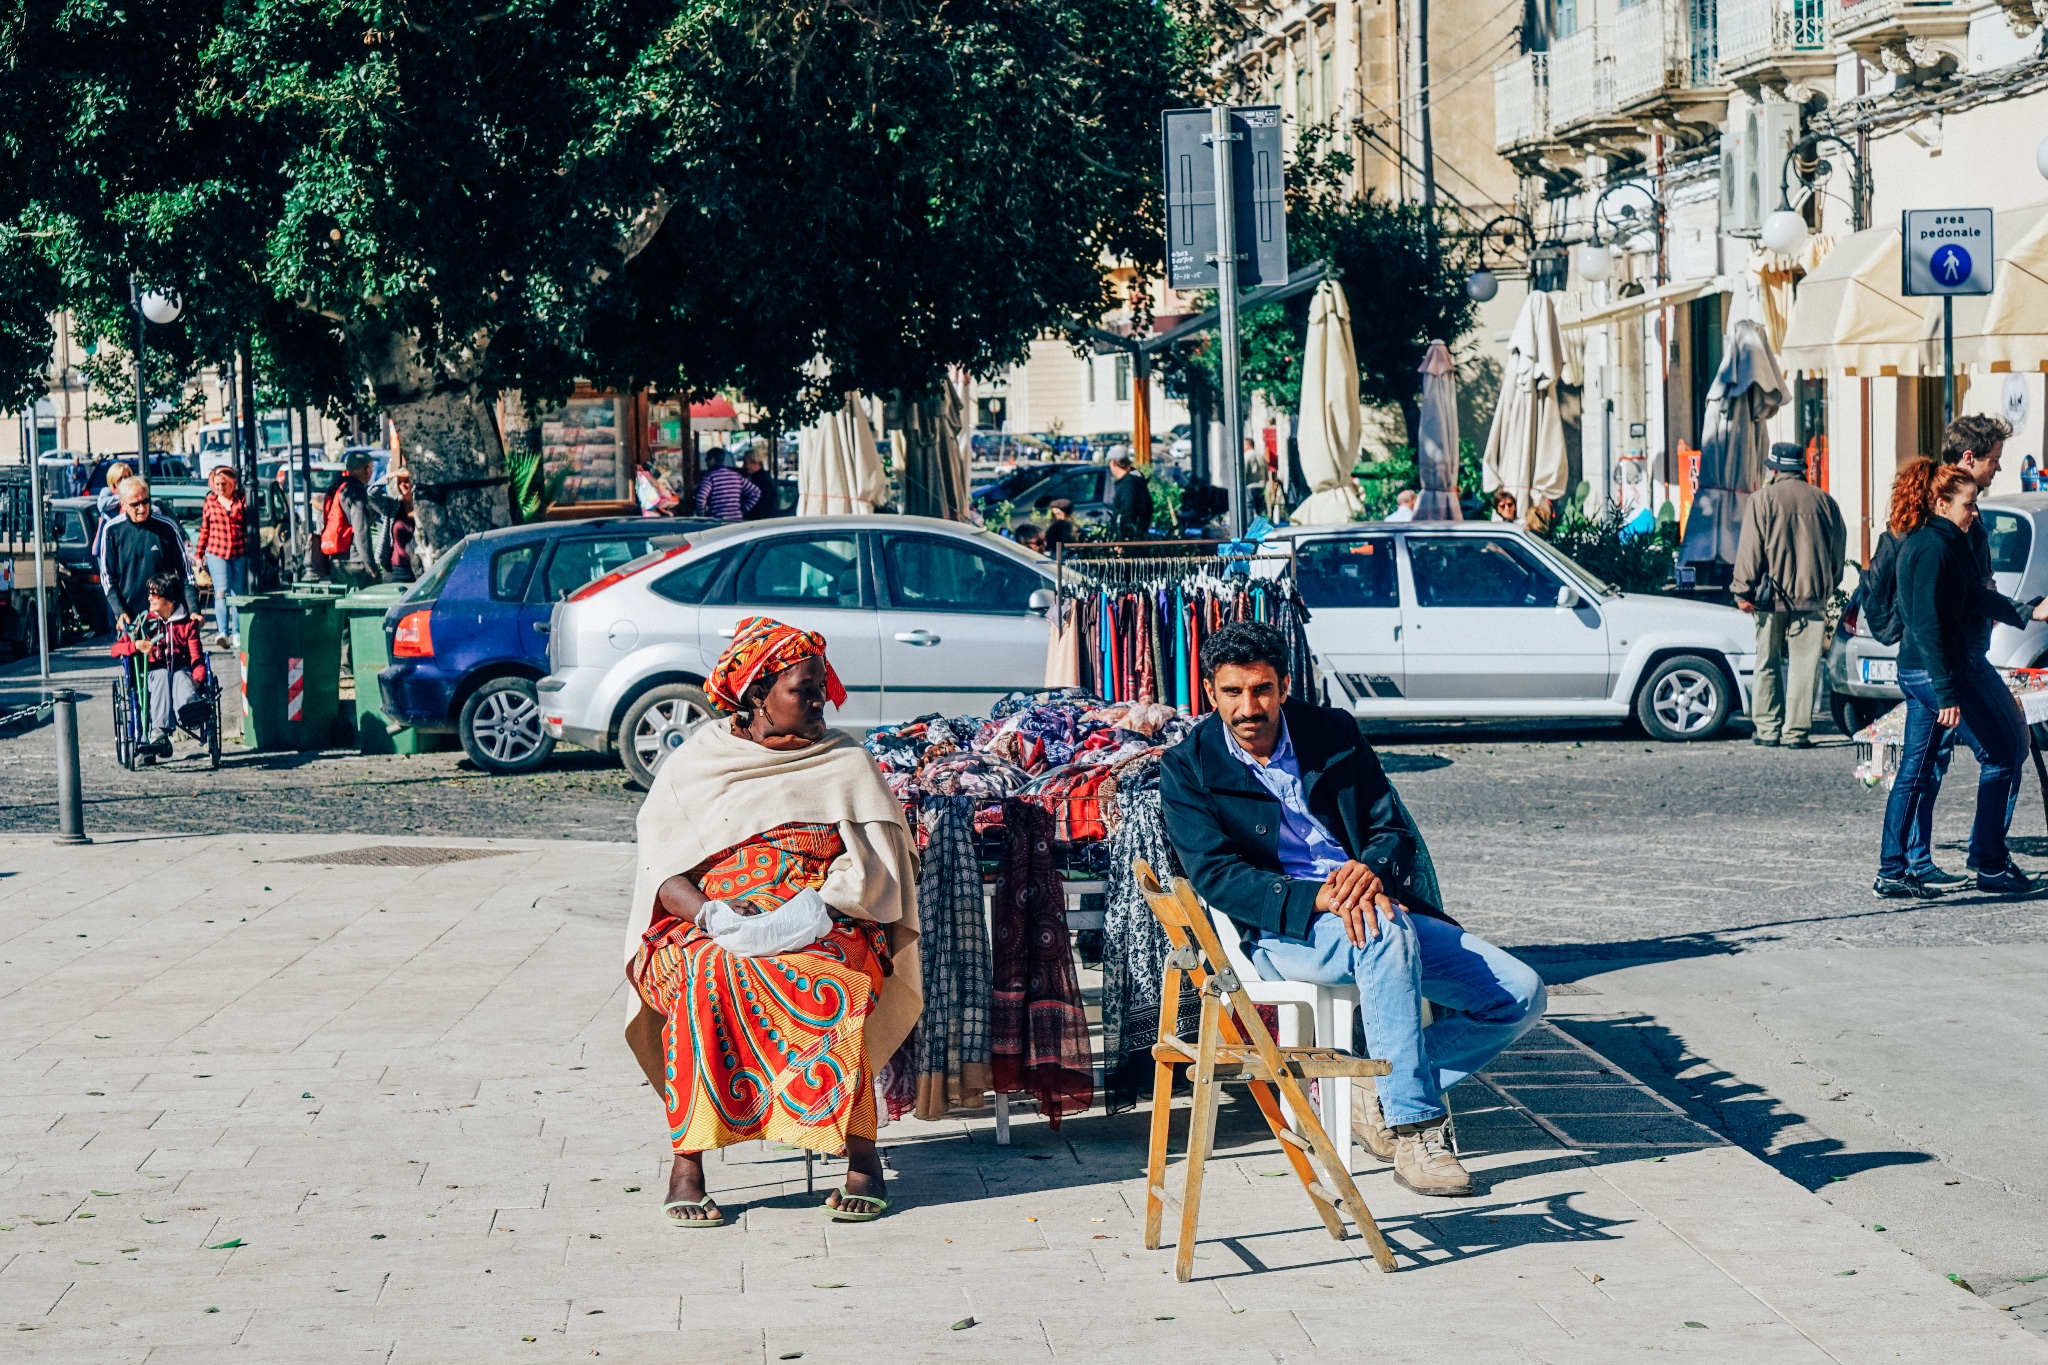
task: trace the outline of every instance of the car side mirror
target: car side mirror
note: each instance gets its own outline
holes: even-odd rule
[[[1563,609],[1573,609],[1580,605],[1582,600],[1578,592],[1571,586],[1567,584],[1559,587],[1556,600],[1557,606]]]
[[[1027,608],[1033,614],[1046,617],[1056,604],[1056,596],[1052,590],[1044,588],[1032,591],[1027,600]]]

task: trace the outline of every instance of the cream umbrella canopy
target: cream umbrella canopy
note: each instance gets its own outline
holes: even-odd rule
[[[1417,463],[1420,491],[1415,513],[1415,520],[1434,521],[1463,519],[1457,492],[1459,465],[1459,436],[1454,373],[1456,368],[1444,343],[1432,341],[1419,368],[1424,377],[1419,411]]]
[[[1296,440],[1302,474],[1311,494],[1289,514],[1295,524],[1337,524],[1350,521],[1363,506],[1350,472],[1360,449],[1362,426],[1358,370],[1347,302],[1340,286],[1331,279],[1319,285],[1312,301],[1304,354],[1303,373]]]
[[[842,406],[799,433],[798,515],[855,515],[872,513],[886,495],[887,483],[873,431],[857,395],[848,393]]]
[[[1487,491],[1505,488],[1515,495],[1518,510],[1527,515],[1532,494],[1555,500],[1567,491],[1568,457],[1559,399],[1566,361],[1553,295],[1541,290],[1530,293],[1510,336],[1508,358],[1483,458]]]
[[[1779,365],[1759,323],[1745,318],[1736,322],[1728,335],[1722,364],[1708,393],[1698,487],[1687,519],[1679,562],[1735,561],[1747,497],[1762,483],[1770,439],[1766,421],[1785,404],[1788,393]]]

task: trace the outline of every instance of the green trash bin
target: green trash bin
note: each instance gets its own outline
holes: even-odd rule
[[[411,582],[376,584],[340,598],[337,605],[347,624],[355,696],[354,721],[360,753],[413,755],[433,748],[433,738],[408,727],[395,734],[389,731],[378,681],[378,672],[389,664],[384,623],[385,614],[412,586]]]
[[[334,595],[293,592],[231,597],[230,602],[242,613],[243,741],[251,750],[269,752],[317,749],[331,745],[338,707],[342,623]]]

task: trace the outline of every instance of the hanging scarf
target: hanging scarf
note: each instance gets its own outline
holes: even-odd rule
[[[1086,1111],[1093,1094],[1092,1056],[1086,1020],[1072,958],[1065,909],[1065,890],[1053,850],[1053,816],[1043,809],[1013,797],[1003,802],[1003,823],[1009,838],[994,894],[994,988],[992,1000],[992,1067],[994,1088],[1000,1092],[1026,1091],[1034,1095],[1055,1130],[1066,1113]]]
[[[943,1119],[951,1108],[979,1109],[991,1085],[990,1048],[991,951],[972,825],[974,798],[967,796],[927,797],[924,808],[928,839],[917,895],[923,929],[922,950],[925,1009],[916,1038],[915,1111],[918,1119]]]
[[[1183,871],[1166,834],[1157,787],[1119,796],[1120,821],[1110,845],[1110,873],[1104,926],[1102,1008],[1105,1105],[1110,1113],[1133,1106],[1148,1092],[1152,1078],[1151,1046],[1157,1041],[1164,965],[1171,946],[1140,890],[1131,860],[1143,857],[1167,884]],[[1178,1032],[1190,1036],[1199,1024],[1200,998],[1194,992],[1183,992]]]

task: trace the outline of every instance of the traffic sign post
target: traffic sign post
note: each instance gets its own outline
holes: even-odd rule
[[[1280,109],[1277,105],[1234,108],[1167,110],[1162,119],[1163,174],[1166,204],[1168,285],[1176,289],[1216,288],[1218,295],[1224,450],[1233,472],[1228,485],[1232,537],[1241,540],[1247,523],[1239,386],[1239,288],[1244,285],[1279,284],[1288,280]]]
[[[1988,209],[1905,210],[1902,216],[1902,293],[1906,296],[1940,296],[1943,300],[1944,425],[1954,419],[1955,395],[1953,352],[1953,297],[1989,295],[1993,289],[1994,236],[1992,211]]]

